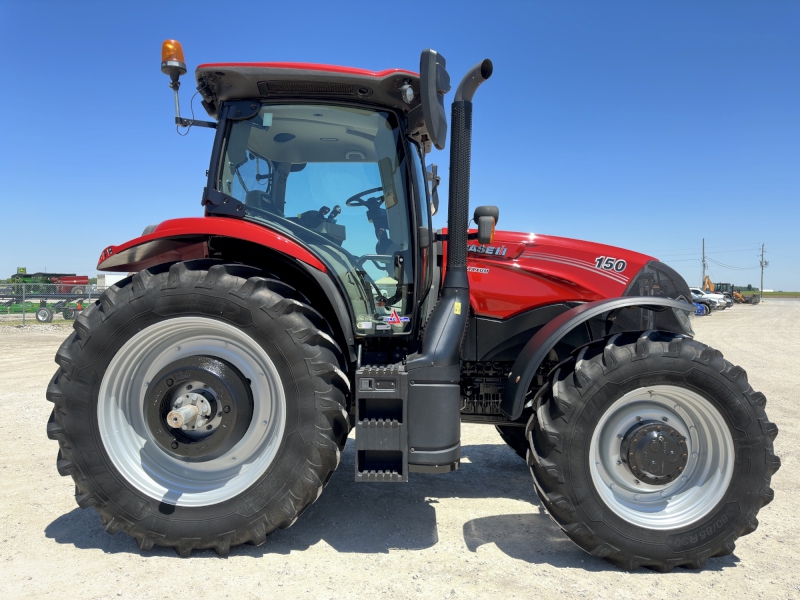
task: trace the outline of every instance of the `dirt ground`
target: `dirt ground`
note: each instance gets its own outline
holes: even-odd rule
[[[545,598],[558,597],[654,599],[680,597],[800,598],[798,519],[800,500],[798,472],[800,425],[796,395],[800,385],[800,301],[770,299],[758,306],[741,306],[695,320],[697,338],[720,349],[730,361],[744,366],[754,387],[767,395],[769,417],[781,427],[775,448],[784,465],[773,479],[776,500],[760,512],[758,531],[738,541],[734,555],[711,560],[703,571],[678,570],[666,575],[643,569],[627,573],[582,552],[562,534],[540,507],[525,464],[503,444],[493,428],[465,424],[462,437],[464,459],[460,471],[441,476],[413,474],[410,484],[354,484],[352,443],[348,444],[341,465],[321,497],[290,529],[277,532],[261,547],[244,546],[233,549],[229,558],[221,558],[207,550],[182,561],[171,549],[159,548],[143,554],[126,534],[107,535],[94,509],[80,510],[74,502],[72,480],[58,476],[55,467],[57,444],[46,438],[45,427],[51,408],[43,393],[56,367],[52,358],[69,329],[60,326],[0,327],[0,465],[3,509],[0,520],[0,596],[7,598],[47,597],[68,598],[345,598]]]

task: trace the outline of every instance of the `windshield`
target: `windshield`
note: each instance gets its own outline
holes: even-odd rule
[[[413,261],[408,210],[405,158],[400,130],[392,113],[357,108],[317,105],[264,105],[254,118],[233,123],[229,131],[217,186],[219,190],[246,204],[246,219],[268,224],[311,247],[340,279],[353,308],[356,333],[364,335],[403,333],[409,331],[413,304]]]

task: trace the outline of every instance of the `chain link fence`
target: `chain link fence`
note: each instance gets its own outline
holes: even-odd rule
[[[83,310],[96,301],[106,288],[93,284],[70,281],[57,283],[41,282],[22,282],[11,280],[7,282],[0,282],[0,324],[28,325],[54,323],[74,320]]]

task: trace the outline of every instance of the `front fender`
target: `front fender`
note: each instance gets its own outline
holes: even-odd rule
[[[518,419],[523,411],[526,393],[537,370],[550,351],[574,328],[602,314],[619,309],[634,307],[654,311],[664,311],[668,309],[690,313],[694,313],[694,306],[683,302],[666,298],[635,296],[629,296],[586,303],[571,309],[557,316],[540,329],[527,343],[514,363],[506,385],[500,407],[501,411],[512,420]],[[693,334],[687,319],[678,319],[679,323],[686,323],[683,330],[673,333]]]
[[[148,233],[117,246],[110,246],[104,249],[99,259],[97,268],[101,271],[118,271],[127,272],[140,271],[149,267],[167,262],[189,260],[208,257],[208,237],[225,237],[255,243],[292,257],[324,273],[328,270],[325,265],[312,253],[296,242],[266,227],[242,220],[220,217],[202,217],[198,218],[186,218],[164,221]]]

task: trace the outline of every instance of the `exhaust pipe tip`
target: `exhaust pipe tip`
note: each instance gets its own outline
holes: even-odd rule
[[[491,60],[487,58],[481,64],[480,73],[484,80],[486,80],[490,78],[492,74],[493,70],[493,64]]]
[[[454,102],[471,102],[474,95],[478,87],[484,82],[490,78],[493,72],[493,64],[491,60],[487,58],[470,69],[461,81],[457,89]]]

